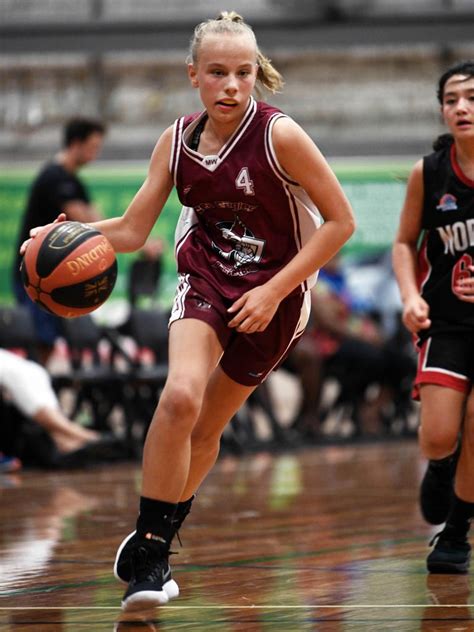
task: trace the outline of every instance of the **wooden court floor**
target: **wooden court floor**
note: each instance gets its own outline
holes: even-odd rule
[[[117,545],[134,526],[141,469],[135,464],[119,464],[89,471],[52,473],[30,472],[0,477],[0,632],[68,632],[206,630],[221,632],[308,631],[474,631],[474,605],[472,576],[428,576],[424,570],[429,538],[438,530],[425,525],[419,514],[416,499],[418,485],[424,466],[412,441],[306,449],[284,454],[257,454],[238,458],[222,457],[204,485],[182,532],[183,546],[172,559],[174,576],[181,588],[181,597],[162,608],[129,616],[121,614],[120,603],[123,587],[114,579],[111,568]]]

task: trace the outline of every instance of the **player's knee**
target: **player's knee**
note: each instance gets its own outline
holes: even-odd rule
[[[442,428],[431,428],[427,429],[423,424],[420,429],[420,436],[424,451],[428,458],[441,458],[448,455],[453,452],[456,448],[458,437],[458,429]]]
[[[171,421],[175,424],[184,423],[186,424],[194,422],[200,412],[201,403],[195,392],[191,384],[187,382],[174,381],[167,384],[160,398],[160,406],[162,410]]]

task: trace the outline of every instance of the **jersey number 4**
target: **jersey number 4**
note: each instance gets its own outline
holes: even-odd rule
[[[243,190],[246,195],[254,195],[254,184],[250,177],[249,171],[247,167],[243,167],[240,171],[238,175],[235,180],[236,187]]]

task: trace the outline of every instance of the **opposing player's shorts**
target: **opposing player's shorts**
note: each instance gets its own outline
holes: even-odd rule
[[[215,331],[223,349],[220,365],[224,372],[237,383],[248,386],[255,386],[262,382],[272,370],[278,368],[301,336],[308,321],[310,310],[310,292],[292,294],[282,301],[274,317],[264,331],[248,334],[238,332],[226,324],[236,315],[227,313],[230,303],[225,299],[203,279],[181,274],[170,318],[170,323],[183,318],[194,318],[208,323]]]
[[[419,398],[419,385],[424,384],[432,384],[447,387],[465,393],[469,393],[474,375],[474,334],[451,332],[445,333],[438,333],[424,342],[419,352],[417,375],[414,384],[413,396],[417,399]]]

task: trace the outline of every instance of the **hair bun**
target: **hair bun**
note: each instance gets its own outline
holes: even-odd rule
[[[242,23],[244,22],[243,17],[234,11],[222,11],[216,19],[217,20],[228,20],[234,22],[238,22]]]

